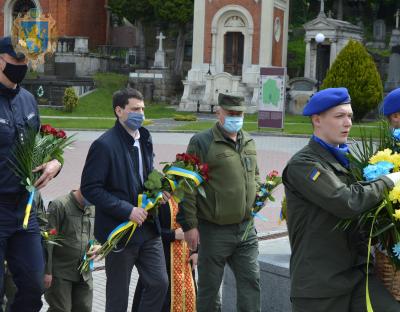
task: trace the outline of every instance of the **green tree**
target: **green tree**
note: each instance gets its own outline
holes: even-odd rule
[[[382,99],[383,93],[383,88],[381,80],[375,64],[372,58],[362,44],[358,41],[350,40],[348,44],[344,47],[329,70],[325,79],[321,87],[323,89],[333,87],[346,87],[349,91],[351,97],[354,114],[354,119],[357,121],[361,120],[367,113],[378,106]]]
[[[148,0],[153,7],[156,15],[161,20],[176,27],[178,31],[177,39],[176,40],[176,45],[173,71],[176,76],[180,77],[182,74],[182,68],[184,56],[184,52],[185,42],[187,34],[188,24],[192,22],[193,17],[194,5],[194,0]]]

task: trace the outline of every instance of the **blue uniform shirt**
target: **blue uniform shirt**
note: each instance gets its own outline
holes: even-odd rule
[[[26,90],[18,86],[16,90],[0,89],[0,195],[13,195],[25,190],[20,180],[11,169],[9,161],[12,154],[13,146],[17,139],[23,137],[28,128],[32,128],[38,131],[40,126],[40,122],[37,104],[33,95]]]

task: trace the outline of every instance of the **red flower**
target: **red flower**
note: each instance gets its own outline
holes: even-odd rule
[[[57,231],[54,227],[53,229],[49,230],[49,235],[57,235]]]
[[[58,131],[54,128],[51,128],[51,132],[50,132],[53,136],[57,136]]]
[[[45,134],[50,134],[52,133],[52,129],[54,129],[50,126],[52,125],[46,124],[45,124],[41,126],[40,131]]]
[[[209,180],[209,176],[208,172],[209,170],[208,164],[199,164],[200,175],[202,176],[205,181],[208,181]]]
[[[66,134],[63,130],[59,130],[59,132],[58,130],[55,136],[58,138],[66,139],[64,138],[66,138]]]
[[[279,173],[277,172],[279,171],[274,170],[272,171],[268,174],[269,179],[270,178],[271,179],[277,177]]]
[[[176,160],[179,161],[184,161],[184,155],[186,154],[183,153],[181,154],[177,154],[176,156]]]
[[[189,163],[190,162],[195,165],[199,166],[200,164],[200,158],[199,160],[198,156],[189,154],[190,159]]]
[[[176,155],[176,161],[182,161],[186,164],[199,165],[200,163],[200,159],[195,155],[185,153],[181,153]]]

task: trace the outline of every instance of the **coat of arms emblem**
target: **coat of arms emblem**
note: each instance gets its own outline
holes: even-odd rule
[[[13,23],[12,32],[12,39],[14,48],[17,53],[20,52],[24,54],[29,60],[34,68],[39,64],[44,64],[44,56],[55,52],[57,44],[55,21],[50,14],[40,14],[36,9],[32,9],[23,16],[18,16]]]

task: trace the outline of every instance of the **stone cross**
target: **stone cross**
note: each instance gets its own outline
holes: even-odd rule
[[[321,3],[320,8],[320,13],[324,13],[324,1],[326,0],[320,0]]]
[[[396,19],[396,29],[400,28],[399,27],[399,23],[400,13],[400,9],[398,9],[395,15]]]
[[[162,40],[166,39],[166,38],[161,31],[160,33],[157,37],[156,35],[156,39],[160,40],[159,41],[159,46],[158,51],[163,51],[162,46]]]

